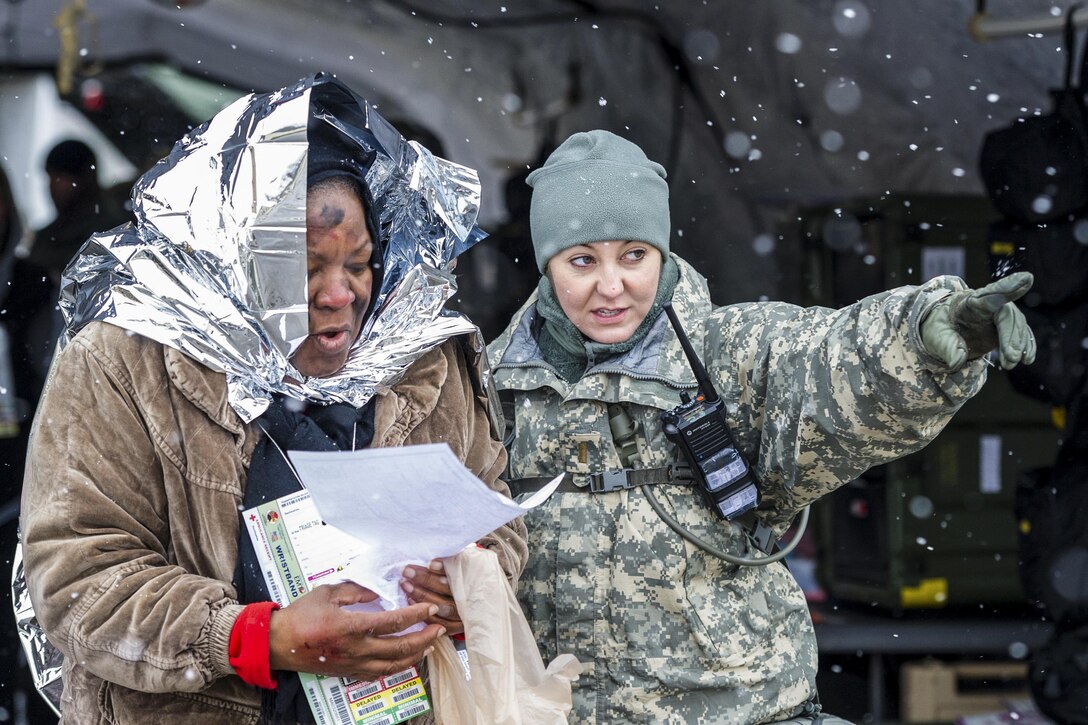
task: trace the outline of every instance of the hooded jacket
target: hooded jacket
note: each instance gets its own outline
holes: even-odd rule
[[[573,653],[589,670],[575,683],[572,723],[762,723],[794,717],[815,691],[816,643],[803,592],[783,564],[735,568],[684,540],[658,517],[639,488],[609,493],[561,492],[527,514],[530,553],[518,594],[545,661],[565,652]],[[935,302],[965,285],[949,276],[875,295],[843,309],[803,308],[777,301],[712,307],[705,280],[675,254],[681,273],[672,304],[723,401],[734,442],[752,465],[763,499],[758,516],[780,531],[802,507],[874,466],[924,447],[986,379],[983,360],[954,372],[923,349],[918,332],[921,321]],[[681,391],[694,392],[696,381],[667,318],[663,314],[640,343],[622,356],[590,362],[580,381],[566,384],[542,357],[534,336],[535,295],[488,350],[495,386],[514,403],[514,435],[510,445],[510,479],[570,473],[582,485],[590,473],[622,468],[609,422],[609,404],[622,404],[635,425],[638,468],[661,468],[679,459],[661,430],[660,413],[678,406]],[[685,528],[719,549],[738,555],[751,555],[745,530],[716,517],[691,485],[654,485],[656,498]]]

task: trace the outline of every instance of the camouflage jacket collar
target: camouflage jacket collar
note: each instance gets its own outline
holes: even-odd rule
[[[515,316],[507,330],[490,346],[489,353],[499,389],[530,390],[546,386],[552,388],[566,398],[598,396],[580,394],[579,389],[597,390],[600,386],[599,376],[619,375],[636,382],[643,381],[656,387],[663,385],[674,390],[695,388],[695,379],[666,315],[661,315],[643,340],[624,354],[601,360],[594,360],[590,357],[588,370],[580,381],[572,385],[565,382],[543,358],[534,334],[536,319],[536,291]],[[673,255],[681,273],[673,298],[673,307],[697,350],[701,350],[706,319],[712,308],[705,279],[683,260]]]

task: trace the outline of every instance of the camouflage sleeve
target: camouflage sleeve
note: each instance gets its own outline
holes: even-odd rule
[[[955,372],[924,350],[920,335],[921,322],[935,302],[966,285],[956,277],[939,277],[920,287],[904,287],[873,295],[843,309],[803,308],[783,303],[751,303],[718,308],[707,321],[707,354],[715,384],[719,384],[739,446],[747,454],[762,485],[767,522],[782,527],[797,510],[875,466],[918,450],[935,437],[959,408],[985,382],[985,361],[979,358]]]

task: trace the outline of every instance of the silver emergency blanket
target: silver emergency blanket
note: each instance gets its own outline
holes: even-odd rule
[[[484,236],[476,226],[481,188],[475,171],[436,157],[419,144],[407,141],[361,98],[325,74],[273,93],[243,97],[178,142],[171,153],[137,181],[132,193],[137,223],[91,237],[64,272],[60,306],[66,322],[66,341],[91,320],[103,320],[177,349],[227,377],[230,404],[245,422],[260,416],[276,392],[307,401],[365,404],[377,391],[394,384],[413,361],[451,336],[477,330],[462,316],[442,310],[456,289],[451,270],[454,257]],[[384,251],[384,274],[374,310],[340,371],[327,378],[304,378],[289,361],[308,333],[305,212],[306,200],[307,125],[312,114],[335,129],[370,163],[365,173]]]
[[[35,617],[24,575],[21,546],[17,546],[14,553],[12,576],[12,597],[17,629],[34,681],[35,687],[56,713],[60,714],[60,701],[63,688],[62,674],[63,656],[47,639]]]
[[[179,141],[171,153],[137,181],[132,192],[137,223],[92,236],[62,276],[61,307],[66,323],[64,343],[92,320],[103,320],[177,349],[227,377],[230,404],[245,422],[259,417],[277,392],[307,401],[364,404],[378,391],[395,383],[415,359],[455,335],[472,332],[477,353],[483,350],[478,328],[462,316],[442,309],[457,289],[452,274],[453,258],[485,236],[476,226],[481,191],[476,171],[433,156],[426,148],[406,140],[362,99],[327,75],[319,74],[275,93],[243,97]],[[289,359],[308,334],[306,236],[307,127],[312,113],[359,146],[360,157],[372,157],[366,174],[384,254],[384,272],[373,310],[342,369],[332,377],[304,379]],[[17,627],[39,691],[59,715],[63,655],[48,642],[36,619],[26,587],[20,549],[16,551],[12,587]]]

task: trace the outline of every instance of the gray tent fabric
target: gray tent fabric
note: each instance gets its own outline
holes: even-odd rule
[[[162,55],[187,71],[256,91],[281,86],[317,69],[330,71],[363,92],[391,119],[407,118],[427,127],[443,143],[445,156],[479,170],[484,188],[483,227],[499,225],[507,215],[502,183],[574,131],[600,127],[625,135],[667,167],[672,191],[673,247],[707,274],[720,302],[789,296],[799,285],[797,240],[779,237],[778,225],[799,204],[875,195],[885,191],[982,194],[976,158],[984,133],[1023,115],[1048,109],[1047,89],[1061,82],[1061,35],[1027,35],[980,43],[967,32],[975,2],[846,0],[715,1],[700,4],[613,0],[513,0],[482,3],[465,0],[217,0],[211,1],[101,0],[88,4],[98,30],[94,44],[86,17],[78,26],[91,63]],[[53,66],[59,41],[51,20],[69,0],[38,0],[0,8],[0,22],[14,29],[4,62],[9,68]],[[990,14],[1060,13],[1070,2],[989,2]]]

